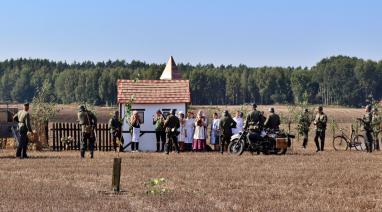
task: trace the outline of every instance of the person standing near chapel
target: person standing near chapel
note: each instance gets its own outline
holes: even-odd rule
[[[31,123],[29,111],[29,103],[25,103],[24,105],[24,109],[20,111],[15,115],[13,116],[13,120],[14,120],[19,123],[18,124],[18,132],[20,137],[16,152],[16,157],[17,157],[21,158],[19,159],[28,158],[27,154],[28,138],[28,134],[32,133]]]
[[[308,141],[308,137],[309,129],[311,122],[310,114],[308,109],[304,109],[304,110],[303,114],[300,115],[299,120],[298,126],[299,134],[303,136],[303,142],[302,146],[305,150],[306,149]]]
[[[177,116],[175,115],[176,113],[176,109],[174,109],[170,112],[172,113],[168,116],[167,117],[164,125],[167,136],[166,147],[166,154],[169,154],[170,148],[172,145],[176,145],[175,146],[176,153],[179,153],[178,140],[177,135],[178,137],[178,130],[180,126],[179,120]]]
[[[233,135],[232,130],[234,128],[236,128],[236,123],[233,119],[228,111],[226,111],[228,110],[224,111],[221,118],[219,122],[219,128],[221,132],[220,147],[220,151],[222,155],[229,143],[232,135]]]
[[[237,110],[236,115],[233,119],[236,123],[236,128],[233,128],[232,131],[233,134],[239,134],[243,129],[244,125],[242,116],[243,116],[242,112],[238,111]]]
[[[208,123],[207,125],[207,120],[203,112],[204,111],[199,111],[195,122],[194,125],[195,128],[193,138],[192,149],[195,153],[196,152],[204,151],[206,147],[207,131]]]
[[[139,147],[140,129],[141,122],[140,117],[138,111],[133,111],[133,113],[130,119],[131,128],[132,132],[132,139],[131,148],[132,152],[139,152]]]
[[[178,142],[180,151],[184,151],[185,149],[185,142],[187,134],[186,133],[186,123],[185,114],[181,111],[178,112],[178,113],[180,125],[179,130]]]
[[[220,131],[219,124],[220,120],[218,116],[218,113],[215,112],[213,115],[213,118],[211,126],[210,135],[210,144],[213,145],[214,145],[214,151],[218,151],[219,149]]]
[[[96,138],[95,137],[95,131],[97,124],[97,119],[94,113],[86,109],[82,104],[79,108],[79,111],[77,115],[78,117],[78,121],[81,127],[82,136],[80,154],[81,152],[81,158],[85,158],[85,152],[88,146],[90,153],[90,157],[93,158],[94,156],[94,147]]]
[[[166,141],[166,135],[164,125],[165,119],[161,111],[162,110],[157,110],[156,114],[153,117],[153,125],[155,125],[156,142],[157,152],[164,152],[164,148]]]
[[[317,148],[316,152],[323,151],[324,151],[325,139],[325,135],[327,124],[327,115],[323,112],[323,108],[324,107],[320,106],[318,107],[318,111],[316,115],[313,123],[314,123],[316,130],[316,132],[314,140]],[[320,146],[319,140],[321,141],[321,145]]]
[[[186,132],[185,147],[185,151],[192,151],[192,147],[194,131],[195,127],[194,125],[195,121],[194,114],[192,111],[189,111],[187,116],[185,124]]]
[[[112,135],[114,150],[117,151],[123,151],[123,144],[124,142],[122,134],[122,125],[123,125],[122,121],[119,116],[119,111],[115,111],[114,116],[109,120],[110,134]],[[120,143],[118,146],[117,141],[119,138]]]

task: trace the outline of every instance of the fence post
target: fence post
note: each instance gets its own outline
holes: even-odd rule
[[[55,126],[55,130],[56,144],[56,149],[55,147],[56,151],[59,151],[60,139],[59,141],[58,134],[58,129],[59,131],[58,127],[58,123],[54,124],[57,126]]]
[[[74,143],[73,130],[73,125],[71,122],[69,125],[69,135],[73,140],[73,142],[71,142],[70,145],[70,149],[73,150],[73,146],[74,144],[72,143]]]
[[[102,124],[102,130],[103,136],[102,134],[103,140],[103,151],[106,151],[107,149],[106,135],[105,132],[105,124]]]
[[[53,147],[53,151],[55,151],[56,146],[55,131],[55,123],[53,123],[52,126],[52,133]]]
[[[81,146],[80,148],[81,143],[80,145],[82,137],[82,130],[80,124],[76,124],[76,130],[77,134],[76,143],[76,149],[79,150],[80,150]]]
[[[120,190],[120,184],[121,166],[121,158],[114,158],[113,167],[112,185],[112,188],[114,192],[119,192]]]
[[[62,128],[63,130],[63,123],[59,123],[59,138],[60,142],[58,143],[60,143],[59,147],[59,151],[62,151],[63,146],[62,145],[61,139],[63,135]]]
[[[98,140],[98,151],[101,151],[102,145],[101,129],[101,124],[98,124],[97,128]]]
[[[106,129],[105,129],[107,144],[106,143],[107,147],[107,150],[110,151],[111,151],[112,147],[111,149],[111,142],[112,144],[109,131],[109,127],[107,123],[106,125]]]

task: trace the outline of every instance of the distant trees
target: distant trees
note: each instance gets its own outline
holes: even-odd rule
[[[184,79],[189,79],[193,104],[239,104],[255,102],[259,104],[290,103],[300,103],[306,99],[311,103],[322,104],[333,104],[353,106],[363,105],[367,96],[373,95],[375,99],[382,99],[382,61],[377,62],[353,57],[337,56],[323,59],[312,68],[290,67],[262,67],[254,68],[243,65],[235,66],[215,66],[211,64],[203,65],[177,64]],[[117,99],[117,79],[158,79],[166,64],[149,64],[138,61],[127,62],[122,60],[95,63],[91,62],[75,63],[71,64],[35,59],[10,59],[0,63],[0,101],[10,101],[17,102],[30,101],[36,93],[37,88],[41,88],[44,83],[50,85],[50,95],[54,96],[57,103],[87,102],[91,104],[115,104]]]

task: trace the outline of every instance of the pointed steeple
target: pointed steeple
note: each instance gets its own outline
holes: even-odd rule
[[[178,69],[172,56],[171,55],[162,74],[160,78],[160,80],[180,80],[181,78],[181,74]]]

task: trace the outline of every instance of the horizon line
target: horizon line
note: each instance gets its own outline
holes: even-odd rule
[[[301,65],[293,66],[289,65],[285,66],[281,65],[271,65],[253,66],[247,65],[243,63],[236,64],[232,64],[227,63],[227,64],[204,63],[198,62],[199,63],[184,62],[182,61],[178,63],[173,55],[168,56],[174,58],[176,64],[196,66],[203,66],[212,65],[215,67],[225,66],[224,67],[230,66],[235,67],[245,66],[249,68],[261,68],[268,67],[291,68],[295,68],[310,69],[315,66],[321,61],[325,59],[329,59],[333,57],[344,57],[355,58],[360,59],[366,61],[372,61],[377,63],[382,61],[382,58],[378,60],[368,59],[360,57],[340,54],[336,54],[338,55],[333,55],[322,58],[313,65],[311,66],[305,66]],[[137,59],[133,59],[129,60],[116,58],[117,59],[95,60],[91,60],[87,59],[81,60],[67,60],[43,58],[24,57],[20,57],[14,58],[6,58],[0,59],[0,63],[12,60],[46,60],[50,62],[59,63],[63,63],[69,65],[83,64],[89,62],[93,63],[95,65],[98,63],[105,63],[109,62],[123,61],[128,64],[130,64],[133,62],[140,62],[144,63],[148,65],[166,65],[166,62],[149,62],[145,60]]]

